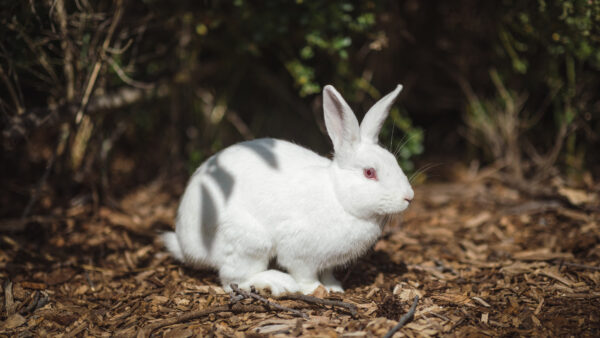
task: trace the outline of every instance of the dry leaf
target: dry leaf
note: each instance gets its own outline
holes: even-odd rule
[[[491,214],[487,211],[483,211],[476,216],[469,219],[465,224],[467,228],[475,228],[486,222],[491,219]]]
[[[597,194],[589,193],[585,191],[566,187],[559,187],[558,192],[564,197],[568,199],[571,204],[578,206],[585,204],[589,204],[594,203],[597,199]]]
[[[449,294],[435,295],[431,298],[452,303],[460,305],[474,306],[473,302],[472,301],[469,297],[469,296],[461,294],[451,294],[447,293]]]
[[[25,318],[21,315],[17,313],[16,313],[12,315],[4,322],[3,327],[6,329],[12,329],[22,325],[26,322]]]
[[[57,269],[52,271],[50,274],[46,275],[45,279],[45,283],[52,286],[53,285],[61,284],[66,282],[72,278],[76,273],[77,272],[73,269],[68,267],[67,268]]]
[[[260,327],[256,329],[256,333],[263,334],[270,334],[285,333],[290,331],[292,327],[290,325],[284,324],[270,324],[272,325],[267,325]]]
[[[550,267],[543,269],[537,270],[536,273],[541,274],[554,279],[570,287],[571,286],[573,285],[573,282],[566,278],[567,277],[562,276],[558,270],[558,268],[553,266],[554,267]]]
[[[515,259],[529,261],[543,261],[557,259],[572,259],[573,255],[570,253],[563,253],[551,252],[549,248],[543,248],[539,249],[523,251],[514,254],[513,257]]]
[[[313,291],[312,296],[319,298],[325,298],[329,294],[327,290],[323,285],[320,285]]]
[[[481,322],[485,323],[486,324],[488,323],[489,315],[489,313],[482,313],[481,318]]]
[[[46,284],[42,283],[30,282],[24,281],[26,282],[20,282],[21,287],[29,289],[39,290],[43,290],[47,288]]]

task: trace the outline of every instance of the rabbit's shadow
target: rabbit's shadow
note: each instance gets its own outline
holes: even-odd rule
[[[195,268],[187,266],[183,266],[184,274],[188,277],[190,277],[199,282],[200,285],[208,285],[221,286],[220,279],[219,281],[218,273],[215,269],[207,268]]]
[[[377,251],[372,251],[364,257],[358,260],[352,265],[343,269],[336,269],[335,275],[343,284],[344,289],[351,289],[358,288],[374,284],[379,274],[383,273],[386,278],[394,278],[402,275],[408,271],[405,263],[396,263],[386,251]],[[204,269],[200,269],[184,266],[183,269],[185,275],[194,279],[204,285],[221,285],[217,271],[209,268]],[[286,272],[273,261],[269,264],[269,268],[277,269]]]
[[[366,256],[358,260],[352,265],[344,269],[337,269],[335,273],[336,277],[342,281],[344,289],[352,289],[375,284],[378,274],[383,273],[386,279],[397,277],[402,275],[408,271],[406,264],[403,262],[398,263],[393,260],[387,252],[379,250],[370,252]]]

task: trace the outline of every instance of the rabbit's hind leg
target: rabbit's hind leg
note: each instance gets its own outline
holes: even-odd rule
[[[228,222],[224,224],[218,244],[220,260],[219,276],[225,291],[231,292],[230,285],[234,283],[243,290],[250,290],[252,286],[258,289],[269,289],[272,295],[277,296],[287,293],[299,292],[300,288],[294,279],[288,274],[278,270],[268,270],[268,263],[273,254],[273,246],[269,235],[259,223],[249,214],[238,210],[233,218],[230,213]]]

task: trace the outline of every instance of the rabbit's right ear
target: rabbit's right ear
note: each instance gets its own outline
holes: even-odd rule
[[[360,142],[360,130],[358,122],[352,110],[336,89],[330,85],[326,85],[323,91],[323,99],[324,117],[326,128],[334,146],[335,155],[342,155],[353,150],[354,145]]]

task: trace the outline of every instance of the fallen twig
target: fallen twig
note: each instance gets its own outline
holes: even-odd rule
[[[391,338],[394,334],[396,332],[401,328],[408,322],[413,318],[419,298],[419,297],[420,296],[416,295],[412,304],[409,310],[406,314],[401,317],[397,325],[392,328],[384,337],[385,338]]]
[[[204,310],[188,312],[176,317],[164,319],[145,326],[137,335],[139,337],[149,337],[153,331],[163,327],[189,321],[203,317],[211,314],[223,312],[243,313],[244,312],[264,312],[268,311],[268,308],[258,305],[246,305],[238,303],[218,306]]]
[[[355,319],[358,315],[357,307],[353,304],[341,301],[326,299],[319,298],[317,297],[299,294],[290,294],[281,297],[282,299],[297,300],[303,301],[309,303],[334,306],[345,308]]]
[[[306,314],[300,311],[290,308],[281,305],[274,302],[272,302],[265,298],[254,292],[249,292],[239,289],[237,284],[231,284],[230,286],[233,291],[237,294],[246,298],[252,298],[259,301],[263,303],[267,306],[273,308],[284,311],[292,312],[293,314],[304,318],[309,318]],[[232,299],[236,302],[241,299],[235,299],[233,296]]]

